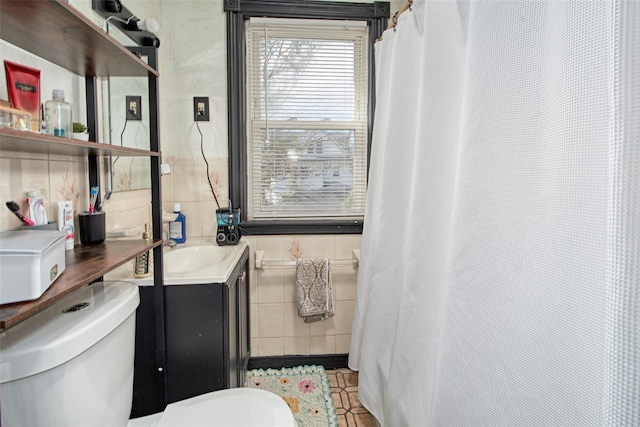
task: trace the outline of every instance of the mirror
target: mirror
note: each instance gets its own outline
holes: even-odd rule
[[[148,88],[148,81],[146,77],[110,77],[101,79],[103,121],[105,128],[101,130],[104,137],[100,140],[108,144],[146,150],[150,150],[150,130]],[[112,157],[111,162],[111,183],[107,177],[107,184],[113,192],[146,189],[151,188],[150,165],[149,157]],[[134,43],[114,25],[110,25],[107,32],[126,46]]]
[[[109,83],[110,88],[109,101],[110,105],[109,132],[109,139],[111,144],[125,147],[150,150],[150,130],[148,92],[148,80],[143,77],[111,77]],[[115,157],[112,162],[112,169],[113,191],[123,191],[150,188],[150,162],[148,157]]]

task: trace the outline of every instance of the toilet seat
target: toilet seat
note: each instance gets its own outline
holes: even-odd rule
[[[208,393],[174,403],[168,405],[157,423],[156,427],[181,427],[185,426],[196,427],[275,427],[297,427],[297,424],[288,406],[282,398],[268,391],[250,388],[234,388]]]

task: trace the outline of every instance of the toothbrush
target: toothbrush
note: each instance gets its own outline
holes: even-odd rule
[[[97,186],[93,186],[95,187],[91,187],[89,213],[94,213],[95,209],[95,205],[97,200],[97,196],[99,189]]]
[[[32,226],[36,224],[30,219],[23,216],[19,211],[19,206],[16,202],[12,201],[7,201],[6,204],[9,210],[13,212],[23,223],[24,224],[28,226]]]
[[[107,191],[103,199],[101,204],[98,206],[96,210],[99,212],[103,210],[102,209],[105,204],[110,198],[112,194],[112,191],[108,190],[110,191]]]

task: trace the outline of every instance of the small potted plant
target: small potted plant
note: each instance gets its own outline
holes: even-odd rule
[[[76,139],[87,141],[89,140],[89,135],[87,131],[87,127],[83,124],[78,122],[73,122],[73,138]]]

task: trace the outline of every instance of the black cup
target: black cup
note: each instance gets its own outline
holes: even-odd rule
[[[80,240],[81,244],[85,244],[89,245],[102,243],[105,239],[106,235],[105,216],[105,212],[97,212],[91,213],[87,212],[83,212],[78,215],[79,224]]]

